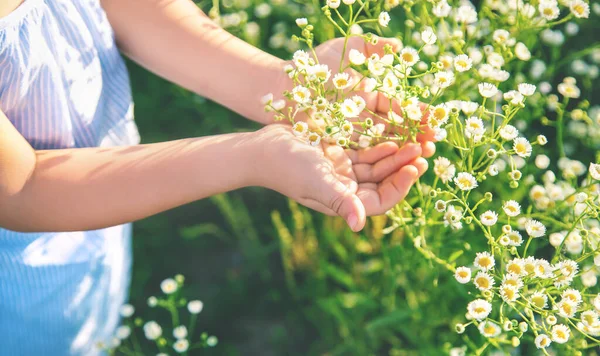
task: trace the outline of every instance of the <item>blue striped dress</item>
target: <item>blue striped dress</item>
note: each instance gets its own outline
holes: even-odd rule
[[[37,149],[51,149],[99,146],[134,145],[140,141],[133,119],[133,110],[128,75],[123,60],[116,47],[112,30],[98,0],[25,0],[15,11],[0,19],[0,107],[21,134]],[[98,343],[108,343],[119,321],[118,309],[127,298],[131,259],[130,245],[131,229],[130,224],[93,231],[75,232],[19,233],[0,228],[0,355],[99,355]]]

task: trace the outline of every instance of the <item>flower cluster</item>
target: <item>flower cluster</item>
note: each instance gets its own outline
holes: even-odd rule
[[[455,326],[461,335],[474,326],[467,346],[480,355],[487,347],[506,351],[526,341],[548,355],[550,350],[568,355],[600,345],[600,296],[596,287],[600,263],[600,197],[600,155],[577,155],[578,147],[597,148],[600,129],[600,109],[581,99],[583,89],[574,77],[565,77],[554,89],[541,55],[543,43],[557,48],[564,40],[561,25],[573,36],[579,30],[575,20],[590,18],[592,9],[600,14],[600,6],[591,6],[584,0],[484,1],[479,12],[469,1],[389,1],[329,0],[322,10],[327,21],[346,39],[339,63],[321,63],[313,44],[316,30],[304,17],[296,21],[303,35],[294,38],[308,49],[296,51],[290,64],[285,69],[293,85],[280,99],[270,93],[262,99],[266,110],[293,125],[293,132],[311,145],[330,144],[359,149],[384,141],[394,141],[400,145],[430,131],[438,142],[441,154],[433,160],[433,175],[420,179],[410,197],[387,213],[393,224],[385,232],[401,228],[422,255],[449,270],[474,298],[466,307],[465,321]],[[383,55],[346,47],[356,36],[369,45],[376,45],[380,37],[364,32],[364,27],[390,37],[395,16],[390,15],[401,4],[404,11],[404,36],[397,36],[396,46],[385,45]],[[466,238],[469,246],[482,248],[468,259],[468,251],[447,251],[440,242],[434,250],[429,242],[440,234],[452,239],[453,233]],[[569,57],[574,61],[591,54],[592,62],[600,62],[600,52],[591,48]],[[371,105],[372,96],[390,105]],[[461,267],[456,259],[464,253],[465,259]],[[455,348],[453,354],[464,352],[465,348]]]
[[[192,343],[195,336],[194,331],[198,314],[203,310],[203,303],[199,300],[188,301],[179,295],[184,284],[184,276],[177,275],[173,278],[167,278],[161,282],[160,287],[165,296],[161,297],[150,296],[146,304],[151,308],[161,308],[168,312],[171,319],[172,338],[165,333],[162,326],[156,320],[145,321],[140,317],[133,317],[136,309],[130,304],[123,304],[120,309],[120,315],[124,319],[123,324],[117,328],[114,336],[108,344],[100,343],[99,348],[107,348],[111,354],[120,353],[131,355],[148,355],[151,349],[157,349],[159,356],[170,354],[174,352],[178,354],[187,354],[195,349],[217,346],[218,340],[215,336],[209,336],[206,332],[201,333],[198,341]],[[140,344],[134,333],[140,327],[144,337],[152,344]],[[187,325],[183,324],[179,308],[187,308],[188,315],[183,317],[190,320]]]

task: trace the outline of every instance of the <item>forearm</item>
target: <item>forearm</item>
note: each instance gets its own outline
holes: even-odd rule
[[[67,231],[88,230],[111,226],[140,219],[183,204],[215,194],[239,188],[252,183],[251,139],[243,133],[128,147],[94,148],[35,151],[37,161],[30,177],[19,191],[0,195],[0,226],[19,231]]]
[[[284,61],[260,50],[235,37],[217,26],[192,2],[188,0],[102,0],[102,4],[114,29],[119,47],[131,58],[161,76],[229,108],[248,118],[263,123],[271,123],[272,114],[265,114],[260,98],[268,92],[279,92],[280,83],[284,82],[285,76],[283,72]]]

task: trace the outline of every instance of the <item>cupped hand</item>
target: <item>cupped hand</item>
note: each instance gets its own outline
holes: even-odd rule
[[[378,42],[374,45],[367,42],[361,37],[350,37],[346,46],[346,50],[343,67],[346,68],[349,62],[348,55],[351,49],[355,49],[364,54],[367,58],[373,54],[377,54],[381,57],[385,54],[384,47],[389,44],[396,52],[400,49],[401,43],[399,40],[392,38],[378,38]],[[344,38],[334,38],[316,47],[315,51],[320,63],[328,66],[333,73],[337,73],[340,69],[340,63],[344,49]],[[360,90],[355,93],[360,96],[366,101],[366,108],[382,117],[387,117],[390,106],[390,100],[381,93],[377,92],[368,93]],[[421,144],[423,152],[422,155],[427,158],[432,156],[435,152],[434,133],[427,125],[427,118],[428,114],[424,113],[420,128],[423,132],[417,136],[417,141]],[[354,84],[361,80],[361,74],[352,69],[344,70],[352,76]],[[401,116],[400,105],[398,100],[392,100],[392,110]],[[375,123],[382,123],[388,125],[380,119],[373,117]],[[395,133],[394,128],[390,133]]]
[[[395,143],[387,142],[362,150],[345,149],[341,147],[324,143],[311,147],[304,138],[294,136],[289,126],[276,124],[271,124],[256,132],[257,144],[261,147],[264,165],[257,166],[258,184],[277,191],[310,208],[329,215],[338,215],[344,218],[353,231],[359,231],[365,226],[366,216],[383,214],[405,198],[413,184],[427,170],[428,164],[422,156],[421,146],[416,143],[407,144],[399,148]]]

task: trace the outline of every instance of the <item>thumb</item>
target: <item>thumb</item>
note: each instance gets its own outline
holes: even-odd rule
[[[361,200],[344,184],[334,177],[334,181],[326,185],[323,204],[345,220],[350,228],[355,232],[357,232],[363,229],[366,222],[366,214],[364,206]]]

